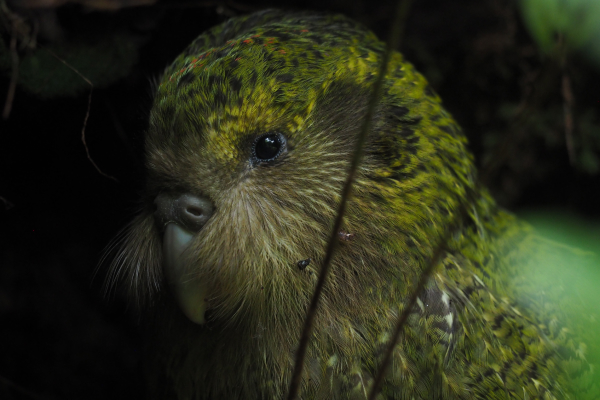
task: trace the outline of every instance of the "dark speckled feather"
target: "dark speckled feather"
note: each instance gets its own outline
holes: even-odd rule
[[[287,391],[300,330],[319,269],[354,144],[385,46],[359,24],[342,16],[266,11],[228,21],[199,36],[167,69],[156,92],[146,140],[148,183],[142,212],[134,222],[113,269],[129,282],[131,295],[146,312],[150,340],[152,394],[158,397],[186,399],[281,399]],[[309,347],[301,391],[301,399],[365,399],[391,331],[446,225],[454,219],[462,199],[469,198],[467,217],[445,247],[442,262],[421,294],[396,349],[380,399],[578,399],[598,384],[586,357],[583,331],[599,327],[572,326],[567,306],[571,300],[567,291],[535,283],[529,275],[549,263],[570,263],[575,253],[539,238],[529,227],[497,207],[486,191],[476,184],[476,172],[462,132],[423,78],[399,53],[394,53],[349,205],[344,224],[344,238],[334,260]],[[162,269],[161,231],[154,221],[153,199],[164,192],[194,194],[211,200],[216,210],[204,227],[194,235],[188,254],[190,276],[208,285],[208,322],[197,326],[183,317],[165,287]],[[251,147],[264,133],[280,133],[286,137],[286,151],[271,163],[258,162]],[[299,268],[298,261],[310,259],[309,265]]]

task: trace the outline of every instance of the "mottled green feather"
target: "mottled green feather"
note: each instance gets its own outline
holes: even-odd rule
[[[155,94],[146,141],[148,181],[143,210],[132,225],[113,270],[129,281],[132,297],[147,311],[152,395],[159,398],[202,399],[282,399],[287,391],[300,330],[318,274],[352,151],[385,47],[373,34],[344,16],[266,11],[232,19],[203,34],[167,69]],[[399,53],[393,53],[383,91],[344,221],[344,231],[354,235],[352,240],[342,242],[335,257],[310,342],[301,389],[301,399],[365,399],[395,323],[447,225],[454,220],[462,203],[467,203],[467,216],[445,246],[442,261],[419,298],[396,349],[380,399],[574,399],[597,396],[597,378],[584,354],[585,341],[599,326],[573,323],[568,307],[578,301],[567,289],[535,284],[527,274],[548,262],[569,264],[580,255],[539,238],[531,228],[497,207],[485,189],[478,186],[472,157],[466,148],[466,138],[425,80]],[[212,199],[216,212],[193,240],[189,253],[190,275],[212,288],[208,298],[210,313],[207,324],[200,327],[185,319],[172,300],[162,278],[161,232],[154,223],[152,201],[160,192],[191,192]],[[260,134],[278,131],[286,136],[288,151],[270,165],[252,162],[251,145]],[[306,270],[297,268],[298,260],[312,259]]]

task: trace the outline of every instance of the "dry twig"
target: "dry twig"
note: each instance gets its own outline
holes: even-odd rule
[[[91,156],[86,141],[85,135],[85,131],[89,117],[90,113],[91,103],[93,90],[93,86],[92,82],[83,75],[75,68],[69,64],[49,49],[44,49],[47,51],[54,57],[74,72],[86,82],[90,85],[90,91],[88,97],[88,101],[86,113],[84,120],[82,129],[81,134],[81,139],[85,149],[87,157],[90,162],[99,173],[109,179],[119,182],[116,178],[103,172],[94,161]]]

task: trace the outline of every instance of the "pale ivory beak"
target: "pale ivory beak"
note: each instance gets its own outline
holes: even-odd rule
[[[175,223],[171,222],[165,226],[163,241],[163,269],[168,282],[176,300],[183,313],[193,322],[199,324],[204,324],[205,320],[206,302],[206,296],[207,292],[205,286],[194,277],[193,271],[186,264],[186,258],[184,254],[194,235]]]

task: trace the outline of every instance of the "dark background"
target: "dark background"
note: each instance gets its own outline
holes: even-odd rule
[[[340,12],[359,20],[386,39],[395,1],[308,0],[301,1],[168,1],[126,8],[128,1],[50,2],[47,9],[34,8],[34,1],[12,0],[2,12],[0,104],[4,105],[13,74],[11,40],[15,36],[20,65],[18,82],[9,117],[0,121],[0,399],[132,399],[142,397],[140,341],[136,320],[129,315],[127,303],[118,295],[104,297],[102,286],[106,264],[93,277],[104,249],[112,237],[135,215],[137,196],[143,185],[142,141],[151,97],[150,82],[194,38],[204,30],[230,17],[269,7],[310,9]],[[516,2],[493,0],[415,1],[407,16],[401,50],[428,79],[468,135],[483,180],[504,207],[527,216],[527,210],[555,216],[555,220],[580,229],[569,238],[593,246],[600,242],[600,230],[590,222],[600,219],[600,67],[588,61],[584,54],[570,52],[566,57],[542,55],[523,24]],[[117,182],[100,174],[87,158],[81,135],[91,87],[49,52],[66,61],[95,83],[85,134],[90,155],[104,173],[116,178]],[[573,118],[574,127],[569,148],[565,126],[565,103]],[[572,96],[566,95],[561,84],[566,77],[571,83]],[[118,9],[101,10],[110,4]]]

